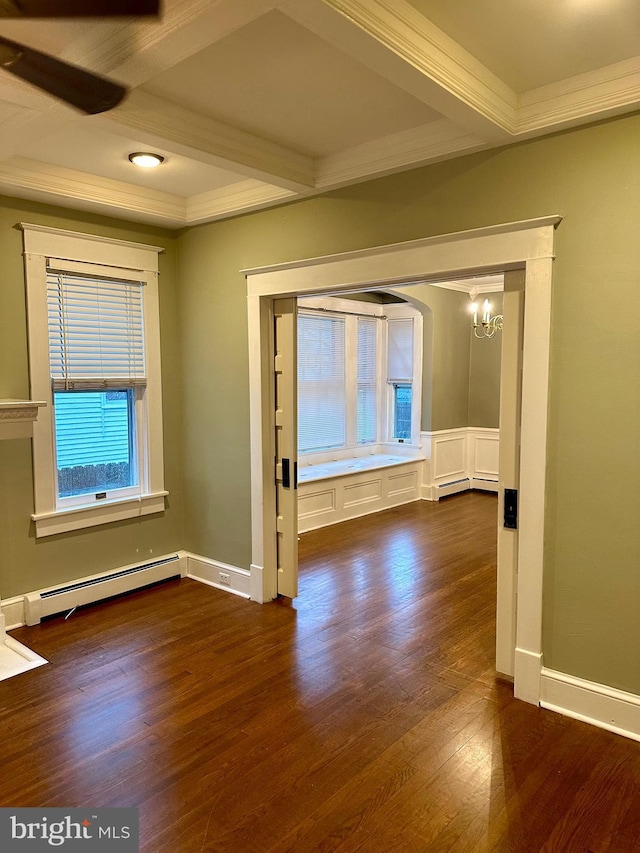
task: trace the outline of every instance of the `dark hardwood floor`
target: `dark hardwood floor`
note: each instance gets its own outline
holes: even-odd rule
[[[301,597],[260,606],[187,579],[165,584],[12,633],[15,637],[50,660],[50,665],[0,683],[0,806],[137,806],[140,814],[141,848],[146,853],[305,853],[309,851],[352,853],[511,851],[518,853],[632,853],[640,850],[640,744],[512,699],[511,685],[494,677],[496,498],[490,494],[467,493],[436,503],[419,502],[301,536]]]

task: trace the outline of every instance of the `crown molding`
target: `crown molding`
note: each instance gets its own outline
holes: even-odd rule
[[[640,55],[631,59],[528,91],[521,96],[519,102],[517,129],[519,135],[560,128],[582,123],[586,120],[596,120],[631,111],[640,106]]]
[[[121,105],[103,116],[96,116],[89,119],[122,136],[124,127],[128,131],[134,130],[139,141],[168,148],[174,153],[205,162],[246,177],[273,184],[292,191],[304,191],[313,186],[313,163],[312,158],[200,114],[168,102],[147,93],[135,91]]]
[[[186,216],[186,224],[191,225],[198,224],[260,209],[300,196],[288,190],[251,180],[245,180],[222,188],[192,196],[187,199]]]
[[[421,166],[433,162],[485,149],[489,145],[477,136],[466,133],[446,118],[394,134],[321,158],[316,161],[316,188],[325,190],[342,186],[358,181],[370,179]]]
[[[24,158],[17,157],[0,164],[0,186],[10,195],[86,210],[113,216],[123,216],[130,219],[171,227],[178,227],[186,224],[186,206],[183,198],[142,187],[57,166],[52,166]]]
[[[471,297],[481,294],[501,292],[504,288],[504,276],[500,274],[481,277],[446,281],[430,281],[425,283],[426,286],[432,286],[444,289],[466,293]]]
[[[463,127],[466,131],[476,134],[495,144],[508,141],[515,128],[517,99],[516,93],[467,51],[404,0],[290,0],[279,7],[281,11]]]

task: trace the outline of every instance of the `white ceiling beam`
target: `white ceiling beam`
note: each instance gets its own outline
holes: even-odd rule
[[[186,200],[178,196],[119,181],[56,166],[52,166],[25,158],[16,157],[0,164],[0,189],[5,189],[8,194],[53,204],[110,215],[125,216],[130,219],[172,227],[179,227],[186,224]]]
[[[294,193],[283,189],[251,180],[246,180],[214,190],[190,196],[187,200],[187,224],[192,225],[266,208],[295,197]]]
[[[106,114],[92,117],[90,121],[111,132],[130,136],[132,131],[141,142],[167,149],[175,153],[231,171],[241,176],[269,183],[293,192],[304,192],[313,187],[314,181],[312,158],[250,134],[218,121],[170,103],[150,94],[134,91],[120,106]]]
[[[633,58],[531,90],[520,96],[519,103],[517,127],[518,136],[538,135],[542,131],[558,130],[582,124],[587,120],[598,120],[629,112],[640,107],[640,55]]]
[[[481,138],[465,132],[446,118],[417,127],[392,134],[316,160],[316,189],[326,190],[348,185],[354,182],[391,174],[453,157],[486,149],[489,145]]]
[[[494,144],[507,143],[515,129],[517,96],[508,86],[470,54],[404,0],[286,0],[279,9],[305,27],[456,123],[466,131]]]

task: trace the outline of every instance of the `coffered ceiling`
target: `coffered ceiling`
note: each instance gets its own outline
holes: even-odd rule
[[[0,192],[176,228],[222,218],[467,153],[511,143],[637,109],[640,104],[640,4],[633,0],[254,0],[166,0],[160,20],[0,21],[0,35],[106,75],[131,88],[122,105],[102,115],[84,116],[0,70]],[[129,152],[154,150],[166,158],[156,170],[140,170],[128,163]]]

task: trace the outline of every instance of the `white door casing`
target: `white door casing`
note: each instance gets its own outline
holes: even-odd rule
[[[277,518],[273,485],[275,410],[270,387],[273,383],[273,298],[347,292],[445,280],[523,269],[525,288],[519,476],[519,517],[517,551],[517,598],[501,589],[498,594],[499,607],[516,607],[515,617],[498,612],[498,624],[515,624],[515,649],[512,633],[500,631],[513,651],[514,690],[516,697],[537,705],[540,697],[543,549],[546,470],[551,290],[554,232],[562,217],[550,216],[340,254],[242,271],[247,276],[250,367],[251,453],[252,465],[252,598],[262,602],[274,598],[277,593],[277,556],[275,546]],[[512,585],[516,584],[515,565],[506,573]],[[511,650],[500,650],[499,659],[509,660]],[[507,431],[513,428],[513,417],[504,423]],[[503,584],[505,571],[498,578]]]

